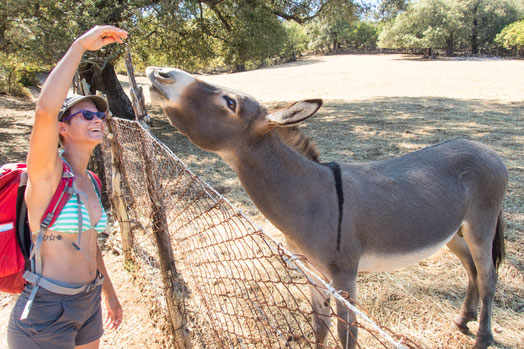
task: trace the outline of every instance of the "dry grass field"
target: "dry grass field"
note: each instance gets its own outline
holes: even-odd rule
[[[323,161],[339,161],[356,162],[378,160],[396,156],[447,140],[460,137],[479,141],[492,147],[502,156],[509,170],[510,180],[504,205],[506,221],[506,261],[500,268],[493,315],[495,348],[524,348],[524,84],[524,61],[514,60],[446,59],[426,60],[400,55],[343,55],[323,57],[310,57],[295,63],[243,73],[201,77],[206,81],[247,92],[270,107],[277,107],[299,99],[323,97],[324,105],[317,114],[302,125],[302,131],[317,144]],[[393,273],[361,274],[359,278],[359,303],[381,323],[396,332],[407,336],[425,348],[466,348],[474,342],[474,335],[461,334],[450,322],[460,308],[466,284],[466,273],[457,259],[445,248],[440,252],[412,267]],[[201,151],[171,127],[159,107],[150,107],[152,132],[162,141],[198,175],[212,186],[278,241],[283,237],[256,209],[242,188],[233,172],[215,155]],[[107,250],[105,259],[124,306],[126,321],[118,331],[106,334],[102,341],[102,348],[163,348],[165,343],[157,327],[143,320],[149,316],[130,275],[124,270],[122,258]],[[34,103],[0,96],[0,163],[24,160],[30,130]],[[6,346],[5,325],[15,297],[0,295],[0,346]],[[476,323],[471,323],[470,330],[476,331]]]

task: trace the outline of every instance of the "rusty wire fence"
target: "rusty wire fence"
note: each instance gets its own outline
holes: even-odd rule
[[[353,306],[327,284],[310,276],[310,267],[303,257],[293,255],[255,226],[224,198],[189,170],[171,151],[142,128],[139,123],[113,118],[107,122],[111,133],[102,146],[107,177],[110,182],[107,188],[120,184],[122,193],[108,193],[123,199],[126,207],[130,236],[122,239],[130,246],[129,262],[134,270],[144,296],[144,304],[150,308],[153,320],[169,334],[174,346],[201,348],[308,348],[315,347],[312,319],[313,313],[309,293],[312,285],[316,292],[328,292],[348,307]],[[358,315],[356,325],[360,328],[358,342],[360,347],[367,348],[399,346],[415,347],[409,340],[369,321],[369,315]],[[342,348],[337,336],[336,323],[335,305],[331,302],[332,323],[328,333],[327,348]],[[174,313],[181,317],[173,320]],[[187,334],[187,340],[179,339]]]

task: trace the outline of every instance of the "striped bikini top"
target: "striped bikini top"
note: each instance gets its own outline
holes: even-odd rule
[[[62,210],[52,226],[48,229],[68,233],[78,233],[79,221],[78,207],[80,204],[82,220],[82,232],[87,230],[93,228],[99,233],[104,231],[107,225],[107,215],[98,196],[99,201],[102,208],[102,215],[98,222],[95,226],[91,226],[89,214],[81,199],[77,199],[77,195],[72,195]],[[94,181],[93,177],[90,177],[97,193],[96,186],[97,185]]]

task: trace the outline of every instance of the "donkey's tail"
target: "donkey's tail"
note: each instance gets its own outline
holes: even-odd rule
[[[494,266],[497,271],[499,267],[502,262],[503,262],[505,255],[504,229],[505,223],[504,225],[504,220],[502,212],[502,208],[499,213],[497,223],[496,230],[496,234],[493,241],[492,250],[492,255]]]

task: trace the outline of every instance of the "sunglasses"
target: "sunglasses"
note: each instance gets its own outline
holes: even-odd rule
[[[102,120],[106,119],[106,114],[105,112],[101,112],[99,111],[95,112],[87,110],[81,110],[77,112],[66,117],[61,120],[63,122],[68,120],[79,114],[81,114],[82,118],[85,120],[89,121],[94,120],[95,116]]]

